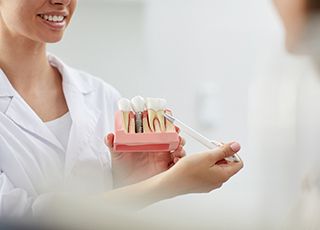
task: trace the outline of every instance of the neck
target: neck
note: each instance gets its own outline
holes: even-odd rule
[[[0,68],[4,71],[12,85],[16,88],[25,89],[31,89],[40,86],[46,82],[45,76],[49,76],[49,73],[53,71],[48,62],[46,55],[46,47],[45,43],[36,42],[29,39],[11,35],[7,33],[0,29]]]

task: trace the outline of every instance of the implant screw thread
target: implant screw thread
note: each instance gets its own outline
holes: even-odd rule
[[[136,133],[143,133],[143,129],[142,116],[142,112],[138,112],[137,114],[136,112],[135,125],[135,129]]]

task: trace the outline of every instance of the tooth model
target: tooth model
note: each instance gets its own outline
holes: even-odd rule
[[[143,127],[143,113],[145,109],[145,102],[144,98],[140,96],[135,96],[137,97],[132,98],[131,103],[131,105],[135,113],[135,132],[138,133],[142,133],[144,132]]]
[[[166,128],[166,132],[176,132],[176,129],[174,124],[166,119],[165,121],[167,122],[165,124]],[[172,115],[172,112],[170,110],[166,110],[166,113],[170,115]]]
[[[119,107],[120,111],[117,111],[115,115],[115,125],[114,148],[114,152],[128,152],[132,153],[151,152],[168,152],[176,150],[179,146],[180,140],[179,135],[176,131],[174,125],[166,120],[163,113],[170,113],[170,111],[166,109],[166,100],[157,98],[149,98],[145,100],[142,97],[138,96],[129,101],[128,99],[123,99],[119,101]]]
[[[122,124],[126,133],[130,132],[129,131],[129,125],[131,118],[130,114],[131,112],[131,105],[130,100],[126,99],[127,98],[123,98],[119,100],[118,105],[120,112],[121,110],[122,116]]]
[[[148,98],[146,99],[146,103],[148,114],[148,116],[150,128],[153,132],[165,132],[166,128],[165,130],[164,112],[166,104],[166,100],[158,98]]]

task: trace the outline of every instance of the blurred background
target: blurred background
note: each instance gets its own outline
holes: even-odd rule
[[[237,140],[242,144],[241,156],[246,164],[244,170],[218,190],[206,195],[190,195],[158,203],[140,212],[145,217],[170,223],[186,222],[203,229],[273,229],[281,225],[294,205],[292,197],[297,195],[295,173],[299,159],[294,153],[296,136],[292,132],[295,116],[286,116],[295,111],[293,94],[297,82],[306,62],[290,57],[284,51],[283,42],[283,29],[277,14],[270,0],[80,0],[77,13],[62,43],[49,46],[49,50],[64,60],[67,64],[90,73],[101,78],[119,90],[124,97],[130,98],[136,95],[166,98],[175,115],[210,138],[227,142]],[[187,138],[186,150],[190,154],[204,150],[202,146]],[[282,107],[277,106],[275,102],[286,105]],[[290,141],[290,145],[284,145],[284,141]]]

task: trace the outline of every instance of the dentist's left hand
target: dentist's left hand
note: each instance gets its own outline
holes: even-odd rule
[[[114,134],[111,133],[106,136],[105,141],[111,153],[112,159],[112,164],[113,178],[115,187],[120,187],[136,183],[144,180],[163,172],[167,170],[171,167],[186,155],[185,151],[183,147],[185,144],[185,140],[180,137],[180,144],[178,148],[173,152],[164,152],[128,153],[117,153],[113,151]]]

